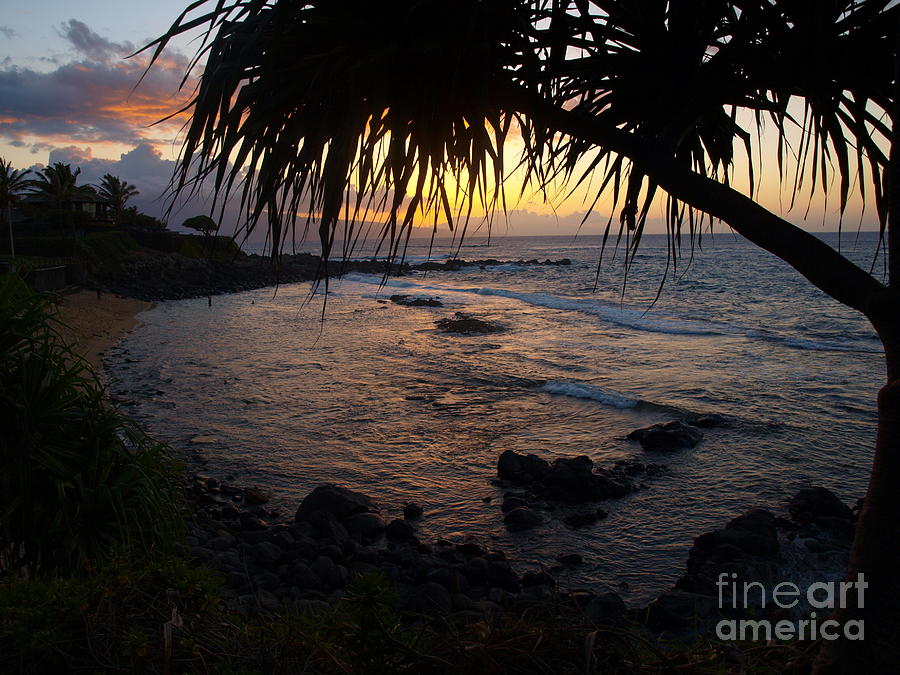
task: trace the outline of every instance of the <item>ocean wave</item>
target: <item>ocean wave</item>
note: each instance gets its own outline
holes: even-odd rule
[[[837,340],[815,339],[786,336],[762,329],[755,329],[746,331],[746,337],[752,339],[773,342],[791,348],[804,350],[838,352],[847,352],[880,354],[884,350],[872,340],[857,339]]]
[[[496,296],[517,299],[526,303],[554,309],[573,311],[596,316],[607,322],[644,331],[680,335],[734,335],[739,330],[729,325],[697,320],[680,319],[647,315],[644,311],[601,304],[593,299],[580,299],[541,293],[530,293],[485,287],[471,290],[479,295]]]
[[[590,384],[566,381],[551,380],[544,383],[540,389],[545,392],[552,394],[563,395],[576,398],[595,400],[606,405],[622,409],[632,408],[638,405],[639,400],[609,389]]]
[[[675,335],[732,337],[774,342],[790,348],[819,351],[856,352],[880,354],[883,349],[870,341],[860,340],[837,341],[833,340],[818,340],[782,335],[773,332],[727,323],[650,314],[643,310],[608,304],[593,298],[577,298],[538,292],[528,292],[488,287],[460,287],[432,285],[397,279],[389,279],[382,285],[393,288],[415,289],[423,293],[439,294],[446,293],[501,297],[517,300],[531,305],[595,316],[607,323],[640,331]],[[382,278],[375,275],[351,274],[343,279],[366,284],[382,284]]]

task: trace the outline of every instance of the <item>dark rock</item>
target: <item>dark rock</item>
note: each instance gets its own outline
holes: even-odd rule
[[[386,534],[389,539],[396,541],[408,541],[414,537],[414,527],[404,520],[394,519],[386,526]]]
[[[283,531],[274,532],[271,538],[271,541],[283,549],[291,549],[296,547],[297,543],[297,539],[287,530],[281,530]]]
[[[626,436],[630,440],[640,441],[642,448],[649,451],[671,451],[684,448],[694,448],[703,438],[703,432],[697,428],[679,421],[669,421],[633,431]]]
[[[550,464],[536,455],[522,455],[511,450],[507,450],[502,453],[498,459],[497,471],[500,478],[517,483],[527,484],[537,480],[542,480],[550,472]]]
[[[567,554],[562,554],[557,556],[557,560],[562,563],[566,565],[579,565],[583,563],[583,558],[580,554],[572,553]]]
[[[415,519],[420,518],[423,514],[423,508],[419,505],[415,503],[410,502],[403,505],[403,515],[405,519]]]
[[[553,587],[541,584],[527,587],[522,590],[514,600],[514,605],[517,611],[524,611],[536,606],[539,606],[552,600],[555,598],[555,591]]]
[[[504,498],[501,509],[504,514],[516,508],[528,507],[528,502],[523,497],[517,496],[509,496]]]
[[[475,318],[461,312],[456,312],[453,318],[444,318],[434,322],[441,331],[463,334],[483,334],[500,332],[504,330],[502,326],[490,322]]]
[[[444,306],[442,302],[434,298],[428,297],[428,298],[405,295],[393,295],[389,297],[390,301],[403,306],[420,306],[439,307]]]
[[[269,494],[257,487],[248,487],[243,490],[243,503],[250,505],[260,505],[268,503],[271,498]]]
[[[537,572],[531,571],[523,574],[520,580],[520,582],[523,588],[539,585],[545,585],[555,587],[556,583],[552,576],[542,571]]]
[[[227,503],[220,506],[218,515],[220,519],[225,520],[232,520],[238,518],[240,515],[240,511],[232,504],[227,504]]]
[[[521,589],[519,578],[508,563],[504,561],[489,561],[487,580],[491,586],[499,587],[510,592],[517,592]]]
[[[487,560],[482,557],[471,557],[465,564],[464,571],[469,581],[473,584],[482,584],[487,580],[489,571],[489,564]]]
[[[468,582],[465,576],[457,570],[449,567],[438,567],[429,571],[426,575],[427,580],[438,583],[452,593],[460,593],[465,591],[468,587]]]
[[[455,545],[455,550],[466,557],[480,556],[484,556],[486,552],[481,546],[474,542],[464,542]]]
[[[838,518],[847,521],[853,521],[853,514],[850,508],[843,503],[834,493],[823,487],[802,488],[790,501],[788,507],[789,514],[793,520],[801,525],[817,522],[821,518]]]
[[[338,518],[345,518],[359,513],[372,512],[377,512],[377,510],[369,497],[361,493],[331,484],[325,484],[317,487],[304,498],[295,515],[295,521],[305,520],[313,513],[317,511],[329,513]]]
[[[780,558],[780,547],[774,516],[768,511],[757,509],[735,518],[722,529],[706,533],[696,538],[689,554],[687,565],[687,573],[676,582],[676,587],[680,590],[717,596],[716,580],[722,575],[736,573],[742,581],[756,581],[768,583],[774,579],[779,568]]]
[[[267,541],[263,541],[256,545],[254,549],[254,556],[260,563],[266,566],[273,566],[278,564],[282,559],[284,552],[280,547],[273,543]]]
[[[206,547],[216,551],[224,551],[234,547],[237,545],[237,541],[235,537],[229,533],[225,532],[221,532],[219,535],[207,541],[206,543]]]
[[[507,513],[504,518],[504,522],[508,530],[515,532],[527,530],[540,525],[543,521],[540,515],[528,508],[524,507],[520,507],[512,510]]]
[[[256,575],[254,575],[252,579],[254,586],[261,589],[272,590],[279,587],[282,583],[280,577],[275,573],[266,571]]]
[[[342,524],[347,529],[350,534],[358,535],[364,539],[373,540],[381,536],[385,530],[385,522],[378,514],[372,513],[359,513],[343,519]]]
[[[324,588],[322,581],[314,571],[307,564],[298,562],[292,566],[289,577],[292,583],[300,589],[319,590]]]
[[[242,514],[240,517],[240,525],[242,530],[251,532],[264,530],[268,528],[268,523],[255,516],[248,514]]]
[[[329,540],[340,543],[350,540],[350,535],[346,528],[339,522],[335,516],[330,513],[322,511],[316,511],[309,514],[309,522],[313,527],[314,537],[321,540]]]
[[[441,585],[435,582],[427,582],[417,587],[417,594],[421,599],[423,608],[427,611],[434,611],[447,612],[451,610],[452,606],[452,601],[449,592]]]
[[[325,585],[331,588],[342,588],[346,583],[348,574],[346,568],[340,565],[336,565],[331,558],[324,556],[318,556],[311,566],[312,571],[320,578]]]
[[[677,629],[695,626],[703,622],[703,620],[712,617],[716,608],[716,600],[710,596],[676,590],[663,594],[648,606],[646,616],[648,625],[655,629]]]
[[[706,428],[729,427],[730,423],[724,416],[714,413],[707,414],[691,414],[687,416],[684,421],[689,425],[697,427]]]

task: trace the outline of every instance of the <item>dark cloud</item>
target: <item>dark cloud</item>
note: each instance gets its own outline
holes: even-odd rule
[[[86,24],[75,19],[71,19],[59,27],[58,31],[59,35],[71,43],[77,52],[92,61],[106,62],[114,58],[119,58],[129,55],[135,51],[134,45],[129,42],[116,43],[109,40],[92,31]]]
[[[171,160],[163,159],[158,150],[148,143],[141,143],[131,150],[120,155],[119,159],[95,158],[90,147],[71,146],[54,148],[49,154],[49,163],[61,162],[81,169],[79,183],[98,184],[104,175],[108,173],[119,177],[136,186],[140,193],[131,203],[144,212],[157,217],[163,217],[166,206],[165,194],[176,164]]]
[[[184,95],[177,94],[187,61],[177,54],[159,62],[135,89],[146,68],[146,59],[108,61],[85,59],[64,64],[46,73],[8,65],[0,68],[0,137],[12,141],[36,138],[53,144],[115,142],[132,145],[163,138],[169,143],[184,121],[180,117],[152,129],[151,125],[183,106]]]
[[[0,35],[2,35],[9,39],[16,38],[19,34],[15,30],[9,27],[5,26],[0,26]]]

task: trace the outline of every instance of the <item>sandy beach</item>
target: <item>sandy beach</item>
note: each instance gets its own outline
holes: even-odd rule
[[[140,324],[135,315],[150,308],[155,303],[104,293],[99,299],[94,291],[80,291],[74,294],[63,296],[59,302],[59,317],[63,324],[62,332],[68,338],[72,340],[75,350],[91,363],[99,373],[102,369],[102,353],[111,346],[121,337]]]

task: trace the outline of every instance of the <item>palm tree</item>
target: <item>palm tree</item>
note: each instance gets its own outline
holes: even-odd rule
[[[37,175],[37,179],[30,181],[31,193],[47,201],[57,208],[72,211],[74,202],[94,195],[93,188],[85,185],[81,186],[77,185],[77,179],[82,169],[76,168],[73,173],[71,165],[57,162],[42,169]]]
[[[109,203],[114,225],[118,224],[120,216],[126,207],[127,202],[133,197],[139,194],[135,186],[117,177],[110,174],[105,174],[102,179],[100,185],[96,186],[100,197]]]
[[[11,163],[0,157],[0,217],[6,218],[9,230],[11,256],[15,259],[15,253],[12,223],[12,206],[20,200],[22,194],[27,188],[29,184],[25,177],[29,174],[30,170],[14,170]]]
[[[34,197],[49,203],[56,209],[63,211],[73,239],[73,246],[75,239],[75,201],[90,200],[97,195],[92,187],[85,185],[77,186],[77,179],[82,169],[76,168],[73,172],[71,165],[57,162],[44,168],[37,174],[38,178],[30,181],[31,193]]]
[[[206,3],[194,2],[152,46],[155,60],[173,37],[205,24],[208,32],[198,55],[205,59],[174,183],[177,192],[190,192],[210,178],[220,202],[237,193],[248,211],[246,229],[258,226],[264,215],[273,241],[280,242],[299,212],[306,212],[305,229],[316,223],[325,259],[342,227],[348,242],[373,210],[389,213],[380,235],[399,256],[417,211],[423,208],[464,230],[473,208],[504,209],[504,142],[515,124],[524,142],[522,189],[562,182],[573,188],[595,177],[596,194],[611,193],[620,217],[607,223],[606,235],[628,247],[627,265],[634,261],[651,202],[660,193],[666,201],[671,263],[677,264],[684,239],[690,248],[714,218],[793,266],[816,287],[867,316],[885,345],[887,381],[879,396],[879,428],[870,487],[858,524],[848,575],[864,572],[870,585],[865,607],[850,608],[839,617],[868,619],[865,642],[828,642],[816,661],[819,672],[887,671],[900,609],[900,537],[895,536],[900,514],[900,246],[897,242],[900,180],[887,181],[900,173],[900,140],[894,137],[898,100],[897,30],[900,7],[889,0],[674,0],[497,0],[367,2],[363,0],[242,0],[197,10]],[[876,278],[813,236],[753,200],[758,173],[774,172],[804,199],[830,195],[833,182],[842,215],[854,186],[879,220],[887,261],[886,278]],[[777,167],[755,164],[752,151],[765,124],[778,143]],[[735,154],[747,154],[750,189],[746,194],[732,187]],[[464,207],[453,209],[449,185],[464,188]]]

